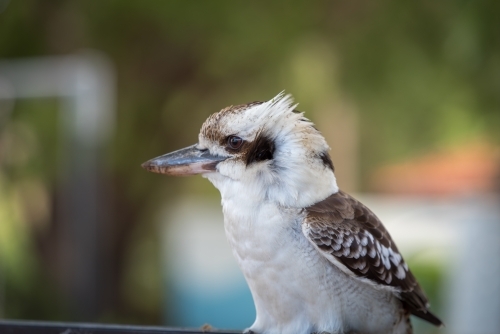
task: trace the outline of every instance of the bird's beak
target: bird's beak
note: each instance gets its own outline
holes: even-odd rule
[[[193,145],[155,158],[154,158],[142,164],[142,167],[151,172],[177,176],[183,176],[214,172],[218,163],[228,158],[210,154],[209,150],[201,150],[195,147],[198,145]]]

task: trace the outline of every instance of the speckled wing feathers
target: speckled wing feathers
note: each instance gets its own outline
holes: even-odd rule
[[[427,299],[402,257],[387,231],[377,217],[365,206],[347,194],[340,191],[325,199],[305,209],[306,213],[303,229],[305,235],[327,258],[331,256],[347,269],[352,276],[364,279],[376,286],[387,287],[391,288],[402,301],[404,306],[412,313],[439,326],[442,322],[429,312]]]

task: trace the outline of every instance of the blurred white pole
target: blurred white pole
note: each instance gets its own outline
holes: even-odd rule
[[[60,98],[62,109],[60,113],[61,123],[61,142],[63,146],[63,165],[59,171],[59,183],[58,214],[62,223],[60,239],[63,252],[61,262],[66,276],[64,280],[70,295],[72,311],[84,320],[93,320],[98,312],[101,286],[98,273],[106,268],[105,261],[99,253],[101,247],[99,237],[105,225],[106,213],[109,208],[99,188],[99,155],[114,131],[115,115],[115,75],[110,61],[102,54],[95,52],[87,52],[77,55],[0,61],[0,80],[8,84],[0,86],[0,99],[39,98]],[[4,86],[10,88],[1,90]]]
[[[73,137],[89,146],[93,146],[97,143],[101,143],[110,137],[113,132],[114,125],[115,83],[113,68],[109,60],[102,54],[93,51],[83,53],[79,55],[60,57],[47,57],[16,60],[0,61],[0,76],[10,87],[8,97],[13,98],[38,98],[55,97],[71,101],[68,109],[60,115],[64,118],[63,130],[67,136]],[[0,94],[0,98],[4,98],[5,94]]]
[[[448,332],[458,334],[469,334],[473,333],[490,334],[499,333],[500,327],[500,198],[496,197],[477,196],[467,198],[462,208],[463,220],[457,224],[456,228],[460,230],[460,237],[457,241],[455,264],[451,275],[449,319]]]

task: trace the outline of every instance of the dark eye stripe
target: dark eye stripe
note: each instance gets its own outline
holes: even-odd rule
[[[253,163],[262,161],[267,160],[272,160],[274,157],[275,146],[273,140],[261,133],[257,137],[251,144],[247,157],[246,162],[247,166]]]

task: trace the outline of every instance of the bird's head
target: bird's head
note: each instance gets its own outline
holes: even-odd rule
[[[334,169],[328,152],[329,148],[324,138],[309,120],[305,118],[301,112],[297,112],[291,96],[281,93],[268,102],[254,102],[242,105],[228,107],[210,116],[201,127],[198,144],[149,160],[141,166],[152,172],[179,176],[201,174],[209,179],[221,192],[223,196],[244,192],[248,198],[254,198],[258,200],[273,201],[282,206],[295,207],[305,207],[325,198],[338,190],[334,173]]]

